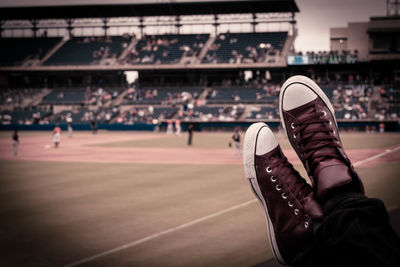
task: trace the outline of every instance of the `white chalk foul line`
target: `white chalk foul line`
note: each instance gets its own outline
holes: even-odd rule
[[[135,241],[121,246],[101,253],[91,256],[70,264],[64,266],[66,267],[70,267],[79,265],[96,259],[116,252],[126,249],[145,242],[159,237],[181,229],[186,228],[193,225],[207,220],[235,210],[253,203],[257,202],[257,199],[254,199],[231,207],[205,216],[191,221],[163,231],[154,234]]]
[[[353,164],[355,167],[363,164],[370,161],[374,160],[378,158],[394,152],[398,150],[400,150],[400,146],[398,146],[390,149],[386,149],[385,151],[375,155],[367,158],[363,160],[361,160]]]
[[[231,207],[208,215],[174,227],[165,230],[143,238],[121,246],[83,259],[73,263],[63,266],[66,267],[70,267],[77,266],[84,263],[89,262],[107,255],[129,248],[170,233],[196,224],[207,220],[221,215],[243,207],[253,203],[257,202],[257,199],[254,199]],[[353,166],[358,166],[370,161],[374,160],[378,158],[394,152],[400,150],[400,146],[391,149],[387,149],[383,152],[359,161],[353,164]]]

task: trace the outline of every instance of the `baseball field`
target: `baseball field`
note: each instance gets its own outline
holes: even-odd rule
[[[20,144],[17,158],[13,156],[11,132],[0,132],[0,266],[249,266],[257,266],[273,258],[268,239],[264,212],[252,193],[244,176],[241,160],[235,158],[233,148],[227,147],[232,133],[194,133],[193,146],[188,148],[186,132],[179,136],[159,133],[115,132],[99,132],[96,136],[89,132],[76,132],[71,139],[63,133],[60,148],[53,148],[51,132],[20,132]],[[362,179],[369,197],[377,197],[383,200],[390,214],[400,214],[400,134],[393,133],[375,134],[353,133],[342,133],[341,137],[346,150]],[[305,171],[283,135],[277,134],[278,139],[288,158],[305,178]],[[399,230],[400,220],[394,220],[392,225]]]

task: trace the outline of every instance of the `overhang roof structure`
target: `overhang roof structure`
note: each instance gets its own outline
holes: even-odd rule
[[[50,6],[1,7],[0,10],[0,16],[1,20],[17,20],[58,19],[96,18],[127,17],[165,16],[203,15],[231,14],[258,13],[288,12],[292,13],[299,12],[298,7],[294,0],[249,0],[227,1],[217,0],[219,1],[189,2],[173,2],[151,3],[115,4],[93,5],[72,5]]]

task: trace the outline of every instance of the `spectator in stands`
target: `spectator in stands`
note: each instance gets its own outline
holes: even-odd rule
[[[90,99],[91,99],[91,95],[92,95],[90,86],[88,86],[86,87],[85,96],[85,102],[88,103],[89,103]]]
[[[64,94],[63,91],[60,91],[57,96],[57,99],[63,99],[64,98]]]

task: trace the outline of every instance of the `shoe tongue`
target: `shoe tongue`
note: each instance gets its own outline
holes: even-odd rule
[[[278,146],[266,154],[264,156],[270,160],[272,160],[274,162],[278,160],[279,160],[284,157],[281,150],[280,146],[278,144]]]
[[[320,162],[319,163],[314,170],[314,175],[321,175],[321,172],[325,172],[328,171],[324,169],[334,168],[342,165],[346,166],[346,168],[348,168],[344,162],[343,161],[336,158],[329,158],[324,160],[323,160]],[[323,151],[321,152],[323,155]],[[320,149],[322,150],[324,149]],[[319,150],[318,152],[320,152]]]
[[[315,111],[315,105],[314,101],[311,102],[304,105],[289,111],[289,113],[290,113],[294,116],[301,120],[302,119],[311,113]]]
[[[320,169],[327,165],[328,164],[334,164],[335,161],[343,163],[339,160],[335,158],[340,157],[339,153],[336,149],[335,147],[327,146],[324,147],[321,147],[316,150],[313,154],[312,156],[313,160],[320,160],[320,162],[315,165],[313,164],[315,166],[313,169],[313,173],[317,172],[319,168]]]

